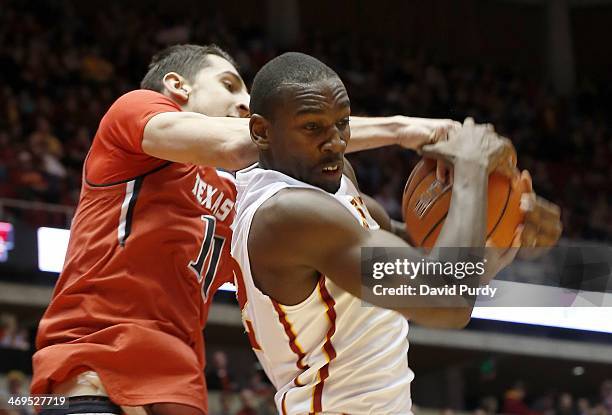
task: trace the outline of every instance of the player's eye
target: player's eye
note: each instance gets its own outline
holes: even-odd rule
[[[349,123],[350,121],[348,117],[335,124],[339,130],[343,130],[347,128],[349,125]]]
[[[308,130],[309,131],[316,131],[320,129],[320,124],[313,122],[309,122],[304,125],[304,129]]]
[[[223,83],[228,91],[231,92],[233,92],[234,91],[234,87],[232,82],[227,80],[224,80]]]

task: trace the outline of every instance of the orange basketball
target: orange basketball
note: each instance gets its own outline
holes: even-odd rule
[[[449,183],[443,184],[436,180],[436,161],[431,159],[422,159],[413,170],[405,186],[402,204],[402,210],[407,232],[414,246],[429,248],[433,247],[445,220],[449,207],[452,191],[452,187]],[[492,240],[493,244],[498,247],[510,247],[517,226],[523,222],[524,214],[520,209],[521,192],[518,186],[518,181],[513,181],[497,173],[492,173],[489,178],[488,189],[487,238]]]

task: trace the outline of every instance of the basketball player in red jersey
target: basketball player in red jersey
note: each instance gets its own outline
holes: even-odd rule
[[[157,415],[201,415],[207,412],[202,328],[206,321],[212,295],[219,286],[232,279],[230,249],[230,225],[234,216],[235,188],[230,177],[214,168],[239,169],[255,161],[258,153],[250,138],[247,116],[249,112],[247,90],[229,55],[215,46],[180,45],[169,48],[154,57],[140,89],[121,96],[103,116],[84,165],[81,195],[73,225],[66,260],[49,306],[40,323],[33,365],[32,393],[56,393],[72,396],[70,413],[105,412],[147,412]],[[442,136],[455,124],[448,120],[431,120],[402,117],[372,118],[352,118],[352,151],[396,143],[413,150]]]

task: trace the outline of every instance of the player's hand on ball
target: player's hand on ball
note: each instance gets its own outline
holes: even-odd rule
[[[533,192],[532,180],[528,171],[524,170],[521,174],[520,179],[523,192],[521,199],[521,208],[525,213],[524,229],[522,233],[521,244],[521,249],[519,253],[519,257],[524,259],[535,258],[545,254],[553,246],[558,242],[562,232],[562,226],[560,216],[560,210],[559,206],[550,202],[545,199],[538,196]]]
[[[398,144],[406,149],[420,150],[423,145],[435,143],[442,140],[446,140],[449,131],[453,129],[458,129],[462,126],[459,122],[448,119],[434,119],[409,117],[405,118],[406,122],[404,126],[399,130],[398,139]]]
[[[483,125],[475,124],[473,118],[467,118],[460,130],[449,130],[448,140],[437,142],[433,144],[422,146],[423,155],[454,164],[460,161],[478,164],[487,169],[487,173],[497,171],[510,178],[516,174],[516,153],[512,144],[508,139],[498,136],[491,125]]]
[[[475,124],[473,118],[467,118],[460,130],[449,130],[448,140],[426,145],[422,149],[424,155],[443,160],[451,164],[455,164],[461,161],[480,165],[490,173],[495,170],[510,176],[515,173],[512,169],[512,162],[515,151],[510,140],[498,136],[490,125]]]

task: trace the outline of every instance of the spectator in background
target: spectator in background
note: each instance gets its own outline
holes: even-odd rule
[[[532,411],[524,401],[526,394],[525,388],[522,382],[516,382],[513,387],[506,391],[504,398],[503,408],[502,411],[504,414],[515,415],[537,415],[539,412]]]
[[[270,395],[275,393],[274,389],[258,362],[257,361],[256,366],[257,370],[253,373],[249,380],[249,388],[258,396],[262,397],[266,397]]]
[[[242,408],[238,411],[236,415],[258,415],[256,397],[254,393],[249,389],[243,389],[240,393],[240,397]]]
[[[594,407],[591,412],[591,415],[610,415],[611,412],[608,411],[604,405],[601,404]]]
[[[213,354],[212,359],[206,370],[206,382],[208,390],[216,390],[226,392],[233,392],[236,388],[233,377],[228,368],[226,352],[220,351],[215,351]]]
[[[580,398],[577,402],[577,411],[578,415],[590,415],[591,413],[591,407],[588,399],[584,398]]]
[[[21,350],[28,350],[30,346],[29,342],[27,329],[20,327],[16,316],[12,314],[5,313],[0,315],[0,347]]]
[[[604,407],[608,412],[610,414],[612,414],[612,380],[607,380],[602,383],[601,388],[601,401]]]
[[[498,413],[499,404],[497,398],[493,396],[487,396],[482,399],[480,403],[480,408],[484,411],[486,415],[494,415]]]
[[[25,374],[20,371],[15,370],[8,372],[7,377],[8,395],[23,396],[27,396],[28,392],[28,383]],[[34,411],[32,407],[28,406],[15,406],[11,408],[13,414],[10,415],[33,415]]]
[[[17,332],[17,319],[15,315],[5,313],[0,315],[0,347],[9,348],[13,348],[14,343],[14,339]]]
[[[257,410],[258,415],[277,415],[277,409],[274,400],[274,393],[272,393],[266,398],[260,398],[260,403]]]
[[[16,196],[22,199],[38,201],[48,201],[49,192],[50,188],[48,180],[38,166],[32,154],[28,151],[23,151],[18,154],[19,168],[16,172],[14,180]]]
[[[557,404],[556,415],[579,415],[574,405],[573,396],[569,393],[565,392],[560,395]]]

